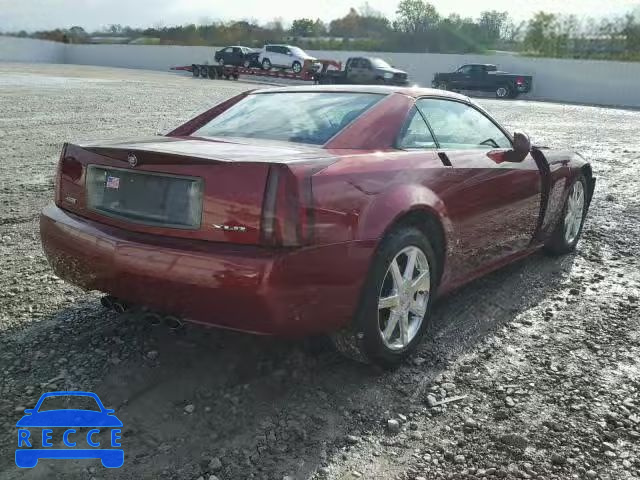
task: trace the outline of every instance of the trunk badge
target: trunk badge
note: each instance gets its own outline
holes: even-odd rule
[[[228,225],[212,224],[212,227],[216,229],[225,231],[230,232],[244,232],[248,229],[246,227],[238,225]]]
[[[131,167],[134,167],[138,165],[138,160],[135,154],[131,153],[129,153],[127,158],[128,162]]]

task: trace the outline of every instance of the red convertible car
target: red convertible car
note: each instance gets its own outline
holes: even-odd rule
[[[377,86],[318,86],[265,89],[247,92],[223,102],[161,137],[63,146],[57,175],[55,203],[45,208],[39,221],[45,254],[57,275],[79,286],[108,293],[118,306],[134,304],[195,322],[256,333],[289,336],[329,333],[339,350],[357,359],[392,366],[410,353],[429,328],[430,308],[434,299],[471,280],[543,248],[556,255],[572,251],[578,242],[595,183],[590,165],[575,153],[532,147],[525,133],[510,134],[483,109],[464,96],[439,90]]]

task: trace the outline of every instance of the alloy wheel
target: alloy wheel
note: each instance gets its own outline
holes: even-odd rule
[[[393,258],[386,272],[378,298],[378,330],[384,345],[391,350],[396,351],[406,348],[417,335],[423,322],[428,304],[431,285],[431,274],[426,255],[418,246],[408,246],[402,250]]]
[[[583,185],[581,181],[576,181],[571,188],[569,194],[567,202],[567,207],[564,221],[565,229],[565,240],[568,244],[572,244],[576,239],[579,233],[583,218],[585,200],[584,189]]]
[[[499,87],[496,91],[497,96],[500,98],[504,98],[507,96],[508,92],[507,88],[505,87]]]

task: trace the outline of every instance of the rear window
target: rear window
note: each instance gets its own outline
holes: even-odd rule
[[[382,98],[380,94],[343,92],[281,92],[277,93],[265,93],[250,95],[215,118],[195,132],[193,136],[212,137],[232,137],[264,139],[321,145],[325,143]]]

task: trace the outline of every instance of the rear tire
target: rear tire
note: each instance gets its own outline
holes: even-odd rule
[[[208,74],[208,68],[206,65],[202,65],[200,68],[200,74],[201,78],[207,78]]]
[[[388,234],[380,244],[373,258],[371,267],[363,289],[359,306],[351,324],[331,336],[334,345],[338,351],[351,358],[364,363],[372,363],[385,368],[395,367],[414,351],[431,324],[430,309],[437,287],[437,278],[438,266],[437,259],[431,244],[424,234],[414,227],[402,227]],[[414,269],[407,267],[415,251]],[[399,268],[394,269],[393,263]]]
[[[208,75],[209,79],[214,79],[217,77],[217,73],[216,68],[215,66],[210,66],[208,69]]]
[[[269,59],[268,58],[264,58],[261,64],[263,70],[267,70],[265,71],[271,70],[272,66],[272,65]]]
[[[498,86],[495,92],[496,98],[501,99],[511,98],[512,93],[511,89],[508,85]]]
[[[566,254],[574,251],[581,235],[588,206],[587,196],[588,190],[586,179],[583,174],[579,174],[571,186],[560,217],[557,225],[551,237],[544,247],[546,252],[555,256]]]

